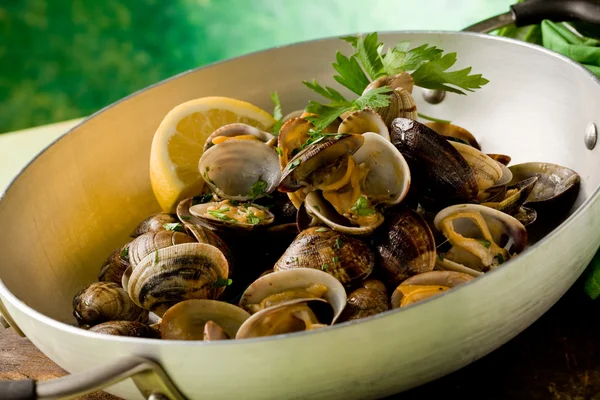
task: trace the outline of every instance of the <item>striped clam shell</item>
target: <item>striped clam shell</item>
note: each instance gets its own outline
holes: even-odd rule
[[[133,269],[140,263],[143,258],[159,249],[183,243],[191,243],[195,242],[194,238],[184,233],[170,230],[163,230],[165,231],[150,232],[143,234],[132,241],[129,247],[129,260]]]
[[[95,282],[85,288],[76,294],[73,300],[73,313],[80,325],[86,325],[93,326],[104,322],[117,320],[145,322],[148,318],[148,311],[144,310],[133,303],[128,294],[120,285],[113,282]]]
[[[127,291],[134,302],[141,307],[162,316],[168,308],[181,301],[191,299],[215,299],[224,291],[224,287],[217,287],[218,280],[227,279],[229,275],[229,269],[227,260],[222,251],[211,245],[200,243],[184,243],[157,250],[143,259],[132,272],[127,285]]]

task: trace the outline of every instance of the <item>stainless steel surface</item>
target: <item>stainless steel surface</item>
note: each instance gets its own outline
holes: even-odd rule
[[[77,328],[71,312],[71,299],[80,288],[94,281],[105,257],[124,243],[138,222],[159,209],[149,183],[148,155],[154,131],[167,112],[184,101],[210,95],[229,96],[252,102],[267,111],[272,108],[268,92],[278,90],[284,111],[302,109],[311,97],[300,81],[315,78],[322,84],[337,87],[330,70],[336,51],[344,46],[336,37],[262,52],[186,73],[129,97],[91,117],[38,156],[16,179],[0,201],[0,296],[8,312],[30,340],[56,363],[73,374],[136,355],[157,361],[181,391],[189,399],[272,399],[289,397],[291,389],[297,398],[375,398],[399,392],[443,376],[482,357],[513,338],[549,309],[582,273],[600,244],[600,147],[588,151],[572,134],[582,132],[590,121],[599,124],[600,83],[588,70],[567,58],[537,46],[487,35],[443,32],[404,32],[380,34],[386,45],[409,39],[415,46],[427,43],[459,54],[456,69],[471,66],[491,81],[480,90],[462,97],[448,92],[444,101],[436,106],[423,101],[420,87],[414,90],[420,113],[450,120],[472,132],[485,151],[511,155],[513,164],[528,161],[554,162],[576,170],[582,176],[580,195],[568,220],[517,258],[476,280],[417,305],[320,330],[277,337],[208,343],[167,341],[101,335]],[[144,398],[129,378],[107,389],[111,393],[131,400]]]
[[[515,20],[514,15],[512,11],[508,11],[508,12],[495,16],[479,22],[467,27],[462,31],[472,32],[489,33],[508,25],[512,24]]]
[[[446,92],[442,90],[426,89],[424,89],[423,92],[422,96],[425,101],[430,104],[437,104],[441,103],[444,99],[446,94]]]
[[[0,326],[5,329],[9,328],[11,326],[8,323],[0,313]]]
[[[145,399],[155,399],[182,400],[186,399],[175,386],[161,367],[156,363],[140,357],[131,356],[103,366],[48,381],[37,382],[37,395],[40,400],[71,399],[95,392],[104,388],[115,384],[128,378],[132,378],[140,392]]]
[[[593,122],[589,122],[587,126],[585,132],[584,141],[585,145],[588,150],[593,150],[597,142],[597,137],[598,133],[597,131],[597,127]]]

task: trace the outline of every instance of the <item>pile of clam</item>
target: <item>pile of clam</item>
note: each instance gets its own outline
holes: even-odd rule
[[[288,116],[277,136],[240,123],[223,126],[208,138],[198,167],[206,183],[204,192],[182,201],[173,213],[160,213],[146,218],[131,235],[131,240],[108,256],[97,281],[80,291],[73,300],[74,314],[81,328],[108,334],[177,340],[220,340],[258,337],[317,329],[406,307],[473,280],[520,255],[530,243],[529,229],[550,215],[570,210],[578,194],[580,178],[576,172],[558,165],[534,162],[509,166],[511,159],[508,155],[485,153],[469,131],[449,123],[418,123],[410,76],[402,75],[377,79],[370,87],[386,84],[394,88],[390,105],[379,110],[366,109],[344,114],[322,132],[316,132],[304,111]]]

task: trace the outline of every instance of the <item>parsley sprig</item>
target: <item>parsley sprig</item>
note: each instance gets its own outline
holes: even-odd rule
[[[230,207],[223,207],[218,210],[207,210],[207,213],[214,217],[219,219],[222,220],[232,222],[237,222],[236,220],[226,215],[225,213],[230,211]]]
[[[391,88],[385,86],[363,93],[371,81],[384,76],[389,76],[405,72],[410,73],[416,86],[431,89],[443,90],[464,95],[466,91],[473,91],[490,82],[479,74],[471,74],[471,67],[453,71],[448,71],[457,61],[456,53],[443,54],[443,49],[426,44],[410,49],[410,42],[403,41],[385,51],[384,46],[379,40],[377,33],[373,32],[364,36],[349,36],[340,38],[352,45],[354,54],[347,56],[338,51],[336,55],[336,60],[332,65],[337,73],[333,78],[341,85],[360,96],[357,100],[349,101],[336,89],[321,85],[315,81],[302,81],[304,85],[330,101],[328,104],[321,104],[315,101],[310,101],[306,111],[317,115],[306,118],[315,126],[316,131],[322,131],[345,112],[370,108],[374,109],[387,106],[390,102],[389,95]]]
[[[364,196],[360,196],[356,202],[351,208],[351,210],[355,212],[358,216],[368,216],[372,215],[376,213],[375,209],[371,208],[368,199]]]

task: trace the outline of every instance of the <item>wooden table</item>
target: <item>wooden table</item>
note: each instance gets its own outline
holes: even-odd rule
[[[499,349],[467,367],[443,378],[394,398],[405,400],[420,400],[453,396],[463,399],[492,400],[506,399],[517,400],[543,399],[566,400],[600,399],[600,303],[588,299],[582,290],[582,282],[578,282],[553,308],[523,333]],[[0,379],[20,379],[29,378],[44,380],[62,376],[65,372],[45,357],[26,339],[19,337],[10,330],[0,331]],[[108,400],[117,398],[101,392],[83,398]]]

